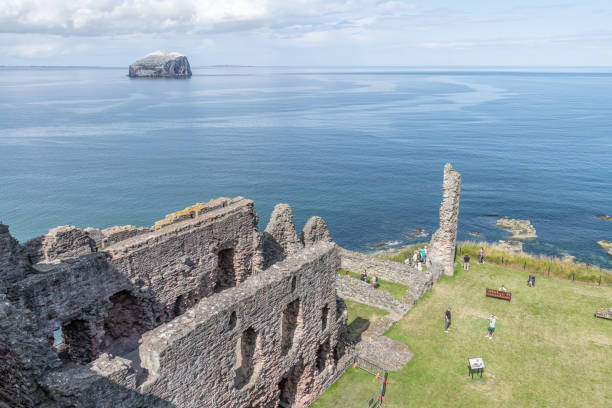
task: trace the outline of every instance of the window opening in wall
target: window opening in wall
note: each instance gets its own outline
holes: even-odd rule
[[[60,328],[52,332],[53,342],[53,347],[57,349],[58,348],[62,345],[64,344],[62,329]]]
[[[96,356],[96,346],[94,342],[92,342],[89,333],[89,328],[86,321],[77,319],[64,324],[61,329],[64,345],[64,349],[61,356],[68,359],[71,361],[78,363],[90,363]]]
[[[216,279],[215,292],[219,292],[223,290],[237,285],[237,281],[234,266],[234,248],[229,248],[220,251],[218,255],[218,260],[216,274]]]
[[[291,280],[291,292],[294,292],[296,288],[297,284],[297,280],[296,276],[293,276]]]
[[[174,316],[178,316],[182,314],[183,312],[182,308],[183,300],[183,295],[180,295],[176,298],[173,310]]]
[[[301,300],[297,299],[288,304],[282,314],[281,331],[281,351],[283,356],[287,355],[293,345],[295,340],[299,334],[299,327],[301,322],[300,301]]]
[[[235,387],[240,389],[247,385],[250,382],[255,370],[255,356],[258,338],[258,334],[252,327],[243,332],[241,337],[238,342],[237,346],[237,350],[235,374]]]
[[[318,371],[321,372],[325,369],[327,362],[330,350],[330,343],[328,338],[325,342],[320,345],[317,354],[316,366]]]
[[[138,347],[138,340],[141,334],[147,330],[147,319],[152,318],[147,315],[146,308],[142,305],[140,300],[134,296],[128,291],[121,291],[108,298],[112,306],[106,311],[106,317],[104,321],[104,349],[110,353],[120,355],[133,350]]]
[[[285,377],[282,378],[278,385],[280,390],[279,403],[279,407],[288,408],[293,406],[298,396],[298,388],[304,369],[303,361],[300,359],[290,370]]]
[[[325,305],[322,310],[321,321],[322,326],[322,331],[324,331],[327,327],[327,323],[328,319],[329,309],[328,305]]]
[[[228,326],[228,330],[232,330],[236,327],[237,321],[237,315],[235,311],[233,311],[230,316]]]
[[[333,353],[333,357],[336,364],[344,355],[345,353],[345,347],[344,343],[340,340],[339,340],[334,348]]]

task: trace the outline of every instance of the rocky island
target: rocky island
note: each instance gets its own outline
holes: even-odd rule
[[[179,53],[165,50],[160,50],[149,54],[143,58],[135,62],[129,66],[129,77],[152,78],[160,77],[167,78],[186,78],[192,75],[189,62],[186,56]]]
[[[496,225],[501,228],[506,229],[512,232],[512,239],[528,239],[537,238],[536,231],[532,225],[529,220],[522,220],[516,219],[502,218],[497,221]]]

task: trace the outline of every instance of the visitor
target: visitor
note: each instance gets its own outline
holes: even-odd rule
[[[367,273],[365,269],[364,269],[361,274],[361,281],[368,283],[367,282]]]
[[[422,257],[421,250],[417,250],[417,262],[420,262],[418,263],[422,262]]]
[[[420,249],[419,251],[421,256],[421,262],[424,263],[426,262],[426,253],[424,249]]]
[[[417,251],[414,251],[412,259],[413,260],[413,264],[416,265],[418,256],[417,255]]]
[[[423,270],[422,267],[422,262],[420,261],[418,261],[417,266],[418,271],[422,271]]]
[[[412,262],[411,263],[411,258],[409,257],[407,257],[404,261],[405,264],[409,266],[410,266]]]
[[[479,251],[479,264],[483,264],[484,262],[484,250],[482,246]]]
[[[504,285],[503,283],[499,289],[499,291],[506,292],[507,292],[507,290]]]
[[[531,275],[529,275],[527,284],[531,287],[535,286],[535,276]]]
[[[445,314],[445,319],[444,332],[447,333],[451,324],[451,307],[449,306],[446,311]]]
[[[375,273],[371,279],[372,288],[376,289],[377,281],[378,281],[377,276]]]
[[[466,252],[465,256],[464,257],[464,270],[469,270],[469,264],[470,258],[469,253]]]
[[[494,334],[496,321],[496,318],[494,314],[491,314],[490,320],[489,322],[488,333],[486,337],[487,337],[490,339],[492,339]]]

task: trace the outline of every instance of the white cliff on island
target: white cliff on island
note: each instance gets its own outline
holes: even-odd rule
[[[152,53],[137,61],[130,65],[129,70],[129,76],[133,77],[156,78],[154,77],[175,78],[186,78],[192,75],[189,62],[186,56],[179,53],[165,50],[160,50]]]

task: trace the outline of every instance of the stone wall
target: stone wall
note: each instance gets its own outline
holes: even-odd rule
[[[307,407],[344,371],[352,356],[343,351],[343,337],[347,317],[342,301],[336,298],[334,282],[340,263],[335,244],[321,241],[304,249],[245,281],[243,285],[207,297],[181,316],[144,334],[139,350],[142,370],[136,367],[137,362],[117,357],[110,359],[105,355],[92,364],[107,377],[111,376],[128,390],[132,388],[143,395],[141,400],[129,399],[131,405],[124,405],[120,399],[126,396],[127,390],[113,398],[100,388],[99,375],[90,377],[87,390],[65,392],[64,385],[72,376],[82,375],[78,371],[52,375],[47,378],[46,385],[57,400],[83,407],[99,406],[89,403],[91,393],[105,393],[109,406],[118,407],[136,406],[147,403],[150,407],[164,406],[191,407],[213,406],[224,407],[276,407],[280,399],[296,407]],[[281,347],[288,328],[284,323],[286,310],[297,313],[295,326],[289,334],[291,345],[285,353]],[[296,303],[298,308],[288,308]]]
[[[415,302],[428,290],[432,287],[432,274],[426,270],[418,271],[418,269],[401,263],[379,259],[372,256],[340,248],[339,251],[341,258],[341,267],[355,273],[359,273],[365,269],[370,276],[374,274],[380,279],[398,283],[408,286]]]
[[[41,317],[36,336],[46,338],[59,328],[64,333],[78,331],[80,336],[71,338],[74,342],[87,343],[87,349],[77,355],[69,351],[66,356],[74,361],[89,362],[101,352],[117,346],[124,351],[136,347],[139,335],[181,314],[200,300],[218,290],[238,285],[250,275],[252,268],[251,263],[256,250],[257,220],[252,201],[239,198],[224,201],[225,205],[219,205],[195,218],[187,217],[148,232],[135,234],[127,233],[128,238],[98,252],[81,250],[91,238],[81,230],[70,227],[58,227],[44,238],[43,255],[52,261],[32,265],[32,273],[12,286],[8,294],[10,300]],[[119,325],[112,315],[122,315],[121,309],[126,307],[135,311],[137,318],[123,319]],[[229,254],[225,267],[219,263],[224,252]],[[70,243],[74,243],[78,250],[71,251]],[[68,257],[57,260],[57,254]],[[110,237],[117,238],[116,230]],[[60,248],[53,251],[48,248]]]
[[[391,312],[395,312],[403,315],[411,308],[413,304],[409,299],[407,304],[399,301],[386,291],[372,288],[371,284],[365,283],[357,279],[347,276],[338,276],[336,283],[336,288],[339,296],[345,299],[349,299],[361,303],[377,307]]]
[[[343,300],[336,295],[335,280],[341,259],[322,219],[311,217],[298,239],[289,205],[280,205],[264,235],[259,232],[252,202],[241,197],[201,203],[166,217],[152,228],[116,227],[105,230],[68,226],[55,228],[48,234],[21,245],[8,234],[8,227],[0,223],[0,302],[0,357],[3,363],[0,372],[12,380],[0,386],[0,406],[83,407],[135,408],[140,407],[265,407],[287,406],[304,407],[312,402],[341,374],[350,362],[352,351],[345,348],[347,312]],[[265,253],[264,236],[281,252]]]
[[[439,211],[440,217],[440,227],[433,235],[428,249],[427,266],[436,281],[444,274],[452,276],[454,272],[454,262],[456,247],[461,184],[461,174],[456,171],[449,162],[444,166],[443,195],[443,200]]]

